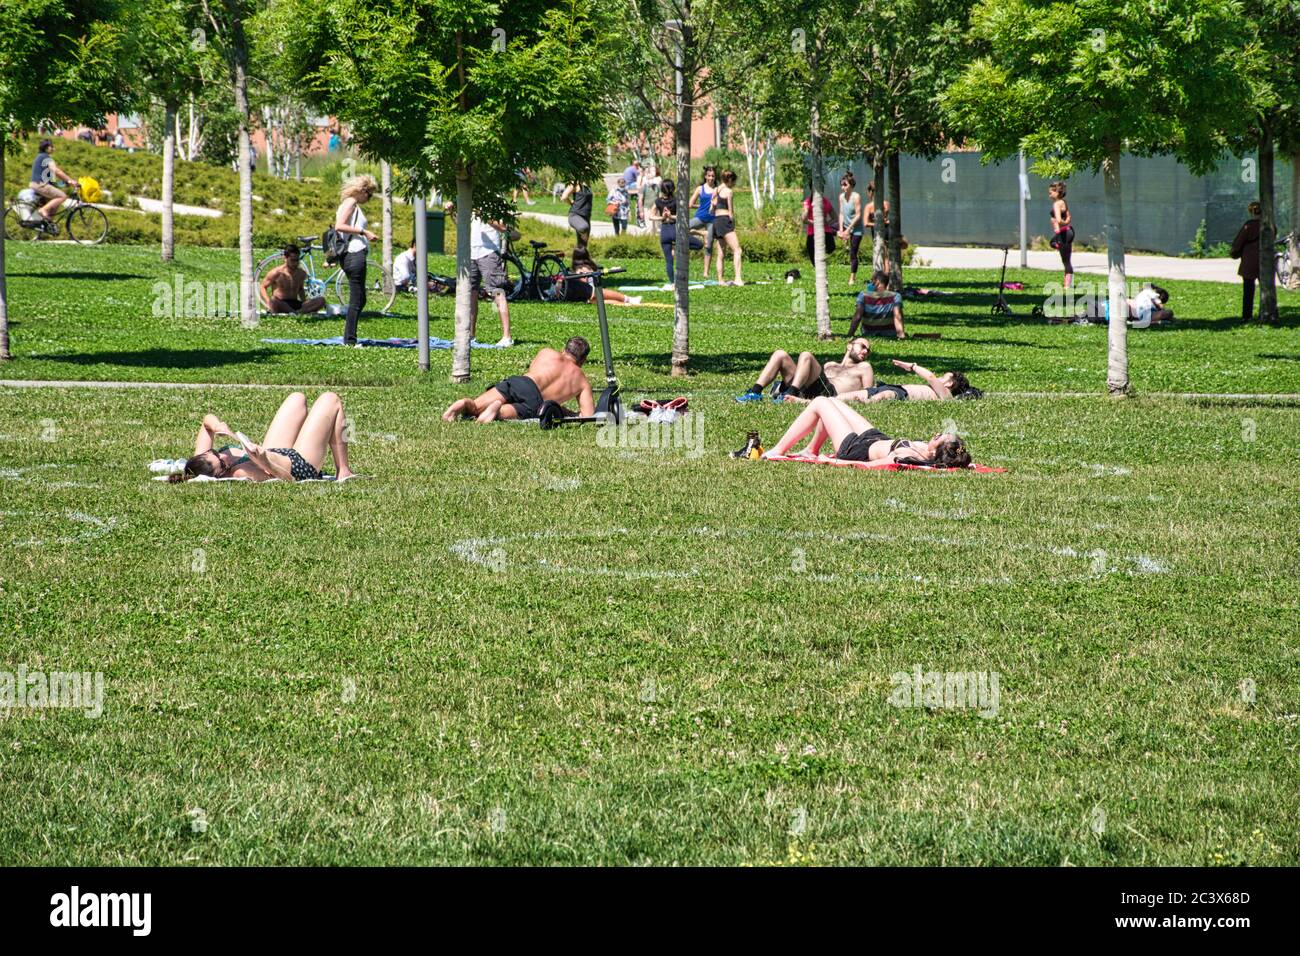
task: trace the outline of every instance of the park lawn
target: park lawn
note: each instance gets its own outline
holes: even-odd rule
[[[881,405],[870,417],[889,433],[923,438],[950,424],[998,474],[879,473],[726,459],[752,427],[771,443],[795,410],[730,402],[771,347],[813,347],[811,294],[802,313],[787,285],[702,290],[692,302],[696,376],[684,383],[665,376],[670,311],[613,308],[615,352],[630,396],[691,394],[690,447],[638,447],[644,433],[442,423],[448,353],[435,353],[435,374],[416,382],[413,351],[261,348],[261,334],[321,334],[300,320],[246,332],[236,321],[153,319],[149,307],[152,250],[43,248],[11,262],[17,357],[3,377],[335,385],[351,414],[353,468],[371,478],[343,485],[156,484],[143,464],[184,452],[205,410],[255,434],[272,415],[284,389],[0,389],[0,621],[0,667],[104,672],[104,714],[0,709],[0,861],[7,864],[224,863],[662,863],[1293,864],[1300,862],[1296,540],[1299,481],[1291,448],[1300,406],[1281,400],[987,397],[978,403]],[[909,280],[959,289],[951,308],[909,307],[909,323],[942,339],[876,343],[878,352],[963,368],[988,392],[1098,390],[1104,374],[1104,330],[987,317],[991,275],[930,272]],[[1234,287],[1169,282],[1187,325],[1130,336],[1139,390],[1295,392],[1295,300],[1281,329],[1231,328]],[[891,674],[921,670],[997,673],[997,713],[890,706]],[[595,326],[581,307],[519,306],[518,350],[474,353],[477,385],[518,368],[531,348]],[[181,267],[203,277],[228,275],[234,254],[184,251]],[[365,334],[411,334],[412,320],[373,318]],[[140,278],[105,280],[49,273],[97,270]]]

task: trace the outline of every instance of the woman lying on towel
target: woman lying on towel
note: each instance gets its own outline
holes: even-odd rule
[[[795,420],[779,441],[763,455],[764,459],[785,456],[805,437],[812,433],[812,439],[802,454],[806,456],[816,456],[829,438],[838,459],[848,461],[881,462],[932,466],[942,468],[965,468],[971,464],[971,456],[963,441],[953,434],[941,433],[928,440],[893,439],[877,429],[845,402],[837,398],[821,397],[815,399]]]
[[[337,471],[337,480],[345,480],[353,475],[348,465],[346,440],[344,436],[345,414],[339,398],[334,392],[323,392],[309,410],[303,392],[294,392],[284,400],[268,429],[263,444],[228,445],[213,451],[214,438],[221,435],[234,437],[234,432],[213,413],[205,416],[196,438],[194,451],[181,473],[170,476],[170,482],[183,482],[200,476],[243,479],[259,482],[274,479],[289,481],[318,480],[325,477],[320,471],[327,449],[332,452]]]

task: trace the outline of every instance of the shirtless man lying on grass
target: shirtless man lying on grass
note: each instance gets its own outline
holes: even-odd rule
[[[791,401],[806,402],[818,397],[841,395],[870,388],[874,383],[874,371],[868,359],[871,347],[868,339],[859,337],[850,340],[842,360],[822,363],[810,352],[802,352],[795,361],[783,349],[773,352],[765,367],[748,391],[734,400],[738,402],[762,401],[764,389],[780,376],[781,384],[773,397],[775,401]]]
[[[982,397],[982,391],[972,386],[963,373],[952,371],[938,375],[916,363],[895,359],[891,362],[898,368],[915,374],[923,380],[924,384],[912,384],[896,385],[883,383],[852,392],[840,392],[838,398],[848,401],[875,402],[893,400],[936,400],[973,399]]]
[[[476,399],[462,398],[453,403],[442,415],[444,421],[473,417],[481,424],[501,419],[526,419],[539,417],[542,405],[549,400],[562,404],[577,397],[581,416],[595,415],[595,405],[592,388],[582,368],[590,351],[589,343],[583,337],[575,336],[568,340],[562,353],[546,347],[537,353],[525,374],[508,378],[491,387]]]

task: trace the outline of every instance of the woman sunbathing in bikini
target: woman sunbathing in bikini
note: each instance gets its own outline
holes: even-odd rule
[[[816,456],[829,438],[838,459],[848,461],[891,462],[949,468],[964,468],[971,464],[971,456],[963,441],[955,435],[941,432],[929,440],[892,439],[879,430],[841,399],[818,397],[798,416],[775,446],[764,453],[763,458],[784,456],[805,437],[812,433],[812,439],[800,455],[808,457]]]
[[[194,451],[181,473],[170,476],[171,483],[182,482],[201,476],[216,478],[238,478],[259,482],[277,478],[288,481],[317,480],[325,477],[320,471],[327,448],[332,452],[339,482],[353,476],[348,464],[346,440],[344,436],[345,414],[339,398],[334,392],[323,392],[309,410],[303,392],[294,392],[284,400],[267,431],[263,444],[245,443],[241,453],[239,446],[229,445],[213,451],[214,438],[221,435],[234,436],[230,428],[213,413],[205,416],[196,438]]]

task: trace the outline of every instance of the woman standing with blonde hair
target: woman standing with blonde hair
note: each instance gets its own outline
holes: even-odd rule
[[[367,218],[361,206],[380,191],[376,182],[371,175],[358,175],[345,180],[340,193],[341,202],[336,211],[334,226],[336,232],[353,235],[339,264],[348,279],[349,297],[343,338],[345,345],[356,345],[358,320],[366,300],[366,270],[369,242],[380,238],[367,228]]]

